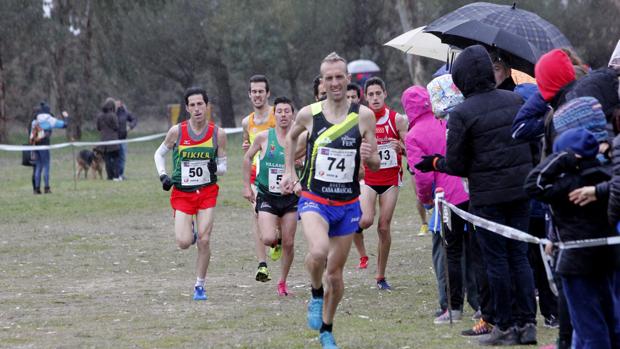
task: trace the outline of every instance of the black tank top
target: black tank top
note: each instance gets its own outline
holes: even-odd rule
[[[327,121],[322,111],[322,103],[318,102],[311,105],[311,109],[313,116],[313,127],[307,143],[306,154],[306,167],[301,181],[303,190],[308,191],[330,200],[345,201],[357,198],[360,194],[360,190],[358,177],[360,162],[359,148],[362,140],[359,128],[359,104],[351,104],[348,114],[344,121],[338,124],[332,124]]]

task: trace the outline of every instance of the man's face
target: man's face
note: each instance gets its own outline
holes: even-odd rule
[[[264,106],[267,102],[270,94],[266,89],[266,82],[251,82],[250,85],[249,97],[252,103],[255,108],[260,108]]]
[[[274,107],[275,111],[276,122],[279,128],[287,128],[291,124],[293,117],[293,110],[291,106],[287,103],[279,103]]]
[[[384,108],[385,104],[385,99],[387,95],[380,85],[374,84],[367,87],[365,94],[366,101],[370,109],[374,111],[380,111]]]
[[[321,68],[322,84],[326,92],[327,98],[336,101],[340,101],[346,97],[346,88],[349,82],[349,78],[346,72],[346,64],[340,60],[336,62],[326,62],[322,63]]]
[[[351,103],[358,103],[360,102],[360,98],[359,98],[356,90],[347,90],[346,95],[347,100]]]
[[[496,87],[500,85],[504,80],[510,76],[510,69],[509,69],[502,64],[500,63],[493,63],[493,68],[496,85]]]
[[[200,122],[206,120],[207,114],[207,104],[204,100],[202,94],[196,94],[188,96],[188,102],[186,108],[187,112],[190,114],[190,118],[196,121]]]

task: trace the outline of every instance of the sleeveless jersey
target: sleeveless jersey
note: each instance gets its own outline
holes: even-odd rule
[[[208,167],[208,162],[212,159],[216,159],[217,149],[217,126],[211,121],[201,135],[195,135],[189,126],[188,121],[185,121],[179,124],[179,137],[174,146],[172,154],[173,166],[172,181],[176,189],[188,192],[194,191],[208,185],[215,184],[217,180],[217,176],[209,172]]]
[[[281,196],[280,182],[284,173],[285,165],[285,157],[284,148],[279,143],[277,137],[275,128],[268,129],[267,147],[263,158],[259,160],[258,166],[259,168],[256,180],[258,191],[264,194],[268,194],[277,196]]]
[[[312,131],[307,141],[306,158],[307,171],[305,171],[303,178],[304,182],[303,189],[327,199],[339,201],[348,201],[357,198],[360,193],[358,176],[360,163],[359,149],[362,139],[359,128],[359,104],[351,104],[348,114],[344,121],[338,124],[329,123],[322,112],[322,105],[320,101],[311,105],[313,117],[313,124]]]
[[[364,182],[368,185],[383,186],[400,185],[402,178],[401,153],[397,154],[390,143],[393,140],[400,140],[400,136],[396,127],[396,112],[385,107],[385,113],[381,116],[377,118],[376,125],[376,130],[377,146],[380,159],[380,169],[374,173],[365,165],[365,173]]]
[[[276,122],[275,115],[272,107],[270,109],[267,120],[263,123],[259,125],[255,124],[254,119],[255,113],[253,112],[249,114],[248,121],[248,128],[249,142],[253,143],[255,138],[257,134],[265,130],[276,127]],[[256,166],[260,153],[257,153],[253,159],[253,165]]]

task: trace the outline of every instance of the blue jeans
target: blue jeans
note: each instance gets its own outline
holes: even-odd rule
[[[482,228],[478,227],[476,231],[481,250],[484,256],[490,290],[495,312],[495,320],[501,331],[513,326],[522,326],[528,323],[536,324],[536,310],[533,273],[528,260],[528,247],[527,243],[506,238]],[[487,206],[472,206],[472,212],[480,217],[527,232],[529,220],[529,200],[522,200]],[[515,302],[515,313],[513,314],[512,307]]]
[[[127,147],[127,143],[121,143],[120,145],[121,147],[118,162],[117,164],[118,166],[119,177],[123,177],[124,173],[126,158]]]
[[[49,182],[50,160],[50,150],[36,150],[36,157],[34,173],[34,185],[35,189],[39,189],[41,182],[41,176],[43,175],[45,187],[49,187]]]
[[[602,349],[620,348],[620,272],[609,272],[602,275],[572,276],[562,276],[562,282],[567,301],[572,323],[574,328],[573,344],[574,348],[587,349],[593,348]]]

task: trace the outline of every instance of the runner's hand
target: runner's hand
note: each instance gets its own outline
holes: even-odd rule
[[[217,171],[217,163],[215,159],[213,158],[211,159],[210,159],[207,165],[209,173],[212,175],[215,175]]]
[[[254,193],[251,188],[247,187],[244,187],[242,195],[246,199],[251,203],[254,204],[255,202],[255,197]]]
[[[287,174],[285,173],[280,183],[280,188],[282,192],[282,194],[289,194],[293,193],[294,189],[294,186],[298,183],[297,179],[294,179],[292,174]]]
[[[242,144],[242,149],[244,153],[248,150],[250,146],[250,142],[248,140],[244,140]]]
[[[371,145],[367,142],[364,140],[362,140],[362,142],[360,145],[360,157],[362,162],[365,162],[372,156],[371,151]]]
[[[293,191],[296,196],[301,196],[302,188],[301,184],[302,183],[298,182],[294,185]]]
[[[172,185],[172,181],[170,177],[166,174],[162,174],[160,177],[160,181],[162,184],[162,188],[164,191],[168,191],[171,189]]]
[[[397,155],[398,154],[402,154],[403,148],[402,150],[401,143],[399,140],[393,140],[392,139],[391,144]]]

